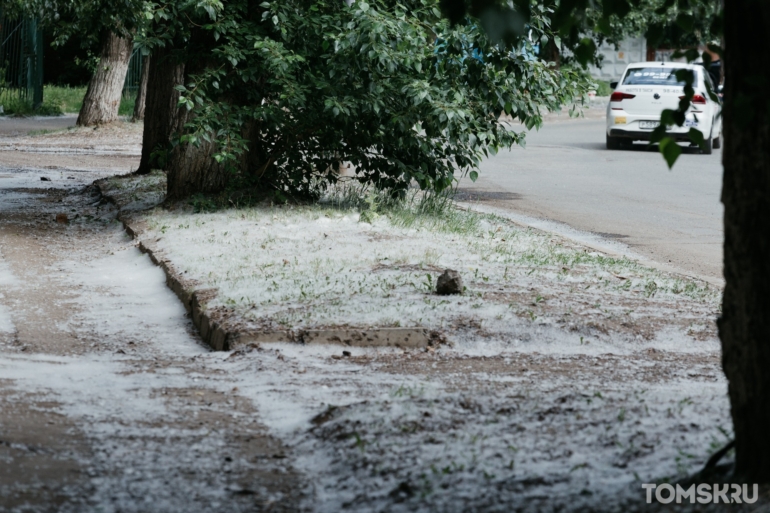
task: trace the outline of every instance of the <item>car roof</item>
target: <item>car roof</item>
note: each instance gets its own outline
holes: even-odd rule
[[[637,62],[628,64],[627,68],[636,67],[660,67],[667,68],[690,69],[697,69],[702,68],[702,64],[691,64],[687,63],[666,61],[667,62],[649,61],[644,62]]]

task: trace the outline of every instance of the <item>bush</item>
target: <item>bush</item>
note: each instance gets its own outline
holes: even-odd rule
[[[180,144],[195,144],[213,139],[219,144],[215,158],[231,171],[230,184],[246,188],[263,181],[280,191],[313,194],[312,188],[336,182],[339,162],[352,162],[360,180],[400,195],[414,181],[422,188],[441,191],[451,186],[458,174],[468,173],[475,180],[480,159],[522,141],[525,135],[513,131],[500,121],[502,113],[519,120],[529,128],[541,125],[541,110],[554,110],[586,95],[590,80],[568,65],[558,70],[537,59],[529,38],[514,47],[491,41],[477,22],[469,18],[454,26],[442,18],[436,1],[416,0],[395,4],[382,0],[352,3],[297,0],[259,3],[236,0],[207,11],[191,9],[188,14],[156,18],[163,20],[189,19],[204,44],[195,47],[195,61],[208,63],[206,69],[192,76],[182,91],[181,104],[194,111],[186,132],[177,138]],[[534,16],[530,22],[533,42],[549,31],[546,22]],[[200,30],[211,32],[201,37]]]

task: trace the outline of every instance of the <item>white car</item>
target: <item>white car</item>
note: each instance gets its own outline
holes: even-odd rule
[[[665,109],[676,109],[680,100],[684,95],[684,84],[676,79],[676,71],[682,69],[691,69],[695,72],[694,94],[691,106],[686,115],[684,126],[669,127],[666,133],[678,141],[691,142],[687,134],[692,127],[702,132],[706,145],[705,154],[712,154],[712,148],[721,148],[722,125],[720,113],[721,104],[710,99],[707,93],[706,80],[711,84],[711,79],[705,69],[701,65],[672,62],[641,62],[628,65],[611,96],[607,109],[606,128],[606,144],[608,149],[617,149],[636,140],[649,140],[652,132],[660,123],[661,112]],[[712,90],[716,90],[712,83]]]

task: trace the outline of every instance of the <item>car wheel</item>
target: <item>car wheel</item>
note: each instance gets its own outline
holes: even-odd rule
[[[722,134],[720,133],[717,137],[713,139],[713,149],[720,149],[722,145]]]
[[[608,135],[606,135],[606,145],[607,149],[611,150],[615,150],[620,149],[620,138],[616,137],[612,137]]]
[[[714,139],[710,136],[706,139],[704,141],[704,146],[705,147],[701,148],[701,152],[706,155],[710,155],[714,152],[712,151]]]

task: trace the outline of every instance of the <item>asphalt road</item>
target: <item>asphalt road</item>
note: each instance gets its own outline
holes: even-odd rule
[[[603,119],[580,119],[548,122],[541,130],[528,134],[526,149],[518,148],[502,152],[482,164],[479,178],[475,184],[466,179],[461,182],[460,198],[477,201],[481,204],[536,218],[564,223],[575,229],[625,244],[636,254],[693,275],[705,277],[714,282],[722,280],[723,208],[719,200],[722,179],[721,150],[706,156],[687,147],[672,170],[668,169],[657,149],[649,150],[643,143],[636,143],[632,149],[611,151],[605,148]]]

